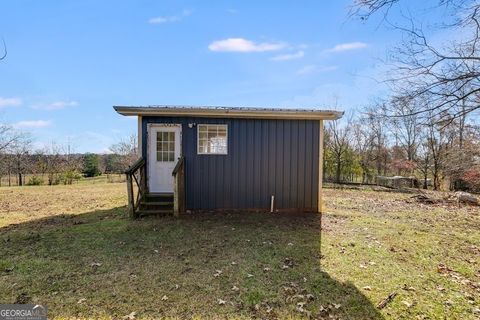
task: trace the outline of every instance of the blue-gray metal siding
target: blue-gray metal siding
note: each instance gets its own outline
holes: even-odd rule
[[[275,208],[280,209],[297,209],[307,211],[317,211],[318,183],[319,121],[307,120],[281,120],[221,118],[153,117],[142,117],[143,143],[143,157],[147,157],[147,123],[174,123],[182,125],[182,153],[185,157],[186,170],[185,174],[186,192],[186,208],[194,210],[201,209],[269,209],[271,196],[275,195]],[[203,124],[228,124],[228,155],[197,155],[197,127],[189,128],[188,123]]]

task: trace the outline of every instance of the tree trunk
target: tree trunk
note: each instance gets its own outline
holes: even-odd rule
[[[339,159],[337,159],[336,174],[336,182],[339,183],[340,183],[341,168],[341,164]]]

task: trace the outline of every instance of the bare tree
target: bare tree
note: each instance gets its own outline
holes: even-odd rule
[[[443,43],[433,43],[427,38],[421,23],[416,22],[416,17],[407,18],[408,25],[404,26],[394,25],[394,27],[403,32],[403,42],[391,52],[390,61],[395,66],[389,73],[388,81],[392,86],[396,95],[415,99],[427,96],[431,104],[420,105],[416,110],[412,110],[411,114],[434,118],[440,122],[452,121],[480,108],[480,56],[479,52],[480,38],[480,2],[473,0],[437,0],[438,7],[450,11],[452,17],[451,21],[440,26],[462,36],[455,40],[450,39]],[[353,15],[365,20],[378,12],[382,12],[387,22],[391,8],[404,0],[355,0],[351,11]]]
[[[24,175],[29,168],[29,159],[30,161],[29,155],[32,149],[32,140],[29,134],[23,133],[10,147],[11,153],[13,158],[14,166],[14,170],[18,177],[18,185],[21,186],[24,184]]]
[[[369,135],[371,136],[372,150],[371,149],[372,159],[378,175],[387,175],[388,164],[390,155],[388,148],[387,121],[385,104],[378,103],[368,107],[363,112],[362,123],[368,128],[364,129],[370,131]]]
[[[391,109],[396,117],[389,117],[389,121],[395,140],[395,144],[401,148],[405,154],[407,161],[415,161],[418,145],[418,137],[420,132],[421,126],[418,115],[414,114],[419,107],[416,101],[406,97],[397,97],[391,101]]]
[[[22,134],[14,129],[13,127],[6,124],[0,124],[0,153],[4,152],[21,137]]]
[[[110,148],[113,154],[113,171],[121,172],[125,170],[136,160],[138,156],[137,151],[137,139],[136,135],[132,135],[128,137],[123,139],[122,139],[117,143],[112,145]]]
[[[341,122],[341,120],[337,120],[329,122],[326,129],[328,137],[326,140],[326,144],[328,149],[332,154],[335,170],[335,179],[336,183],[341,183],[341,177],[342,169],[345,164],[347,160],[347,156],[348,152],[352,149],[352,125],[353,119],[351,116],[347,118],[345,122]]]

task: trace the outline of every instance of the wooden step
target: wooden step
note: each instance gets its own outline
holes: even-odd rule
[[[152,193],[148,194],[146,194],[145,199],[144,197],[143,202],[148,202],[146,203],[153,202],[169,202],[173,203],[174,199],[174,195],[172,194]]]
[[[148,201],[143,201],[142,200],[141,205],[143,205],[150,206],[148,205],[157,206],[166,206],[170,205],[173,206],[174,202],[172,201],[152,201],[146,200]]]

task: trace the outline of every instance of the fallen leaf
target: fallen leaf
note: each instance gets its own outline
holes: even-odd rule
[[[226,301],[221,299],[218,299],[218,304],[221,305],[225,305],[226,303]]]
[[[169,298],[165,295],[163,295],[161,299],[163,301],[167,301],[168,299]]]
[[[231,265],[237,265],[237,262],[233,261],[232,260]]]
[[[339,309],[341,306],[341,304],[336,304],[334,303],[333,305],[335,309]]]
[[[97,262],[93,262],[92,264],[91,262],[91,267],[99,267],[103,264]]]
[[[82,298],[80,299],[79,299],[77,303],[80,304],[81,304],[86,301],[86,298]]]
[[[131,312],[131,313],[123,317],[122,319],[129,320],[134,320],[136,316],[136,312]]]
[[[368,267],[362,264],[360,264],[359,267],[365,269]]]
[[[236,292],[240,290],[237,286],[233,286],[231,289],[231,290]]]
[[[293,243],[289,242],[287,245],[289,246],[293,246]]]
[[[159,250],[155,249],[154,251],[155,253],[159,253]]]
[[[262,269],[264,270],[262,271],[267,272],[271,270],[271,268],[267,267],[266,267]]]
[[[370,291],[373,289],[369,286],[365,286],[364,285],[363,290]]]
[[[249,278],[255,276],[252,274],[247,273],[247,277]]]
[[[218,277],[222,274],[222,270],[216,270],[214,274],[214,277]]]
[[[415,291],[415,288],[411,286],[407,286],[405,283],[404,286],[402,288],[403,290],[410,291]]]
[[[413,304],[407,301],[400,301],[406,306],[408,307],[406,308],[410,308]]]

